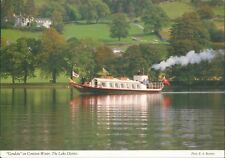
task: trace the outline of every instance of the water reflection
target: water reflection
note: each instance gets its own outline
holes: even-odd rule
[[[149,112],[152,106],[157,106],[160,108],[162,101],[163,96],[160,94],[148,94],[150,95],[142,94],[136,94],[132,95],[98,95],[78,96],[73,99],[70,103],[71,107],[71,114],[72,120],[76,121],[77,114],[81,109],[91,114],[95,118],[95,122],[90,123],[95,125],[95,134],[99,141],[95,144],[95,148],[100,149],[134,149],[139,146],[143,146],[148,144],[146,137],[147,137],[148,133],[148,122]]]
[[[224,117],[223,94],[145,94],[123,95],[87,95],[81,96],[74,93],[69,89],[2,89],[1,92],[0,108],[1,116],[0,124],[1,128],[0,139],[0,149],[68,149],[72,150],[87,149],[144,149],[148,150],[169,149],[197,149],[224,149]]]
[[[83,110],[85,113],[94,114],[96,131],[97,135],[97,138],[105,138],[108,143],[107,146],[99,146],[99,148],[114,149],[197,149],[206,148],[211,149],[217,146],[223,147],[224,142],[216,138],[224,138],[223,131],[217,132],[213,131],[222,127],[224,122],[223,117],[224,113],[221,109],[221,99],[214,102],[212,106],[212,95],[206,94],[211,99],[203,100],[198,100],[201,94],[197,96],[188,94],[184,95],[148,94],[150,95],[142,94],[138,95],[111,95],[75,97],[70,103],[71,107],[71,117],[76,119],[78,111]],[[205,98],[204,94],[201,98]],[[214,118],[216,114],[218,117]],[[95,147],[99,145],[97,143]],[[88,121],[93,121],[92,119]]]

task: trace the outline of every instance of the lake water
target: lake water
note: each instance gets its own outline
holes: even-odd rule
[[[21,149],[25,150],[30,149],[44,149],[53,150],[57,149],[82,150],[86,149],[91,150],[115,149],[116,150],[126,149],[161,150],[190,150],[211,149],[224,150],[224,93],[220,92],[207,92],[201,93],[191,92],[154,94],[120,95],[79,95],[66,88],[62,89],[44,88],[46,89],[24,89],[20,88],[14,89],[6,88],[2,88],[0,97],[0,149],[3,150]]]

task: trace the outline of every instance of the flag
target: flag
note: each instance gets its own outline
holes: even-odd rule
[[[78,74],[73,71],[72,72],[72,76],[76,78],[80,77],[79,76],[79,74]]]
[[[162,81],[165,86],[170,86],[171,85],[169,81],[170,80],[168,80],[164,77]]]

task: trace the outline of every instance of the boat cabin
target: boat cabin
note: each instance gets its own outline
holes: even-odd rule
[[[90,82],[90,86],[93,87],[99,88],[116,89],[121,89],[138,90],[144,90],[152,88],[153,89],[158,89],[162,87],[162,85],[159,81],[158,83],[149,82],[148,77],[147,75],[135,75],[133,78],[133,80],[127,79],[129,78],[124,79],[110,78],[95,78]]]

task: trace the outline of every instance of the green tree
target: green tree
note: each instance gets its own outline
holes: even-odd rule
[[[61,15],[64,19],[64,17],[66,14],[65,8],[66,10],[67,8],[63,4],[55,2],[56,1],[50,1],[49,3],[45,4],[40,8],[38,12],[38,16],[46,18],[52,18],[53,14],[54,11],[57,10],[55,11],[60,12],[60,17]]]
[[[121,38],[123,38],[127,37],[129,32],[128,33],[129,25],[126,15],[122,13],[118,13],[114,15],[112,19],[112,22],[110,27],[111,35],[112,38],[118,38],[119,42]]]
[[[12,44],[7,46],[1,51],[1,58],[0,56],[1,61],[1,65],[0,69],[2,76],[11,76],[12,80],[13,85],[14,84],[16,79],[20,77],[21,77],[20,71],[18,71],[18,67],[19,67],[21,62],[20,59],[19,53],[17,52],[17,48],[16,44]]]
[[[191,3],[195,6],[197,7],[202,5],[203,1],[202,3],[202,0],[191,0]]]
[[[131,17],[139,17],[143,15],[143,11],[150,5],[152,4],[152,1],[150,0],[103,0],[108,6],[109,7],[111,12],[114,13],[125,13]]]
[[[51,5],[44,4],[39,10],[38,12],[38,16],[45,18],[50,18],[52,15],[54,9],[51,7]]]
[[[224,30],[222,30],[218,29],[214,23],[212,22],[208,22],[208,21],[204,23],[204,24],[208,31],[210,36],[210,40],[213,42],[223,42],[224,40]]]
[[[163,59],[167,56],[167,49],[161,46],[150,44],[141,44],[139,45],[134,45],[129,47],[126,51],[121,58],[120,63],[116,64],[118,65],[117,71],[122,75],[127,75],[130,77],[131,77],[139,71],[143,72],[153,77],[155,77],[158,75],[155,71],[151,71],[151,66],[156,63]]]
[[[52,14],[53,27],[60,33],[62,33],[64,25],[63,20],[63,16],[61,12],[55,9]]]
[[[96,23],[98,23],[99,19],[102,18],[103,18],[109,15],[110,13],[110,11],[108,7],[105,3],[100,0],[94,0],[95,7],[96,11],[96,16],[95,20],[96,18]]]
[[[171,32],[171,36],[170,40],[172,48],[171,52],[173,53],[171,55],[177,54],[175,55],[183,55],[187,53],[188,51],[193,50],[198,51],[202,49],[210,47],[209,46],[209,34],[207,30],[204,26],[201,20],[198,15],[194,12],[190,13],[187,13],[185,14],[180,18],[176,20],[174,25],[172,27]]]
[[[87,23],[89,23],[93,20],[97,18],[97,14],[94,1],[92,0],[84,0],[84,3],[80,6],[79,11],[80,9],[80,14],[82,18],[83,19],[87,21]]]
[[[23,15],[24,13],[24,7],[25,3],[24,5],[24,0],[18,0],[14,1],[14,13],[17,15]]]
[[[66,14],[65,21],[75,21],[80,19],[80,15],[76,5],[74,4],[67,4],[66,2],[65,7]]]
[[[159,34],[159,33],[162,28],[168,21],[168,16],[166,14],[159,6],[152,4],[153,5],[149,5],[149,7],[145,9],[144,14],[142,18],[142,19],[144,22],[144,31],[146,32],[150,32],[154,31],[158,36]]]
[[[190,64],[186,66],[182,66],[178,65],[176,67],[172,67],[167,70],[167,72],[172,79],[178,81],[183,81],[187,84],[191,84],[194,80],[223,80],[224,72],[224,67],[222,66],[224,63],[224,57],[222,54],[218,53],[215,53],[216,57],[211,61],[210,62],[206,61],[202,61],[201,64]]]
[[[78,50],[77,50],[80,43],[80,41],[76,38],[73,37],[73,38],[68,39],[67,42],[66,56],[65,57],[66,65],[64,65],[65,68],[67,72],[70,76],[70,77],[72,80],[73,76],[72,74],[74,70],[76,71],[78,71],[74,69],[76,68],[78,63],[79,63],[79,54]]]
[[[213,8],[207,5],[203,5],[199,7],[197,11],[197,12],[201,18],[202,19],[208,19],[213,18],[214,14],[212,9]]]
[[[15,83],[15,79],[22,79],[26,84],[28,76],[33,76],[34,74],[35,67],[37,64],[37,58],[36,58],[39,52],[40,48],[40,41],[36,40],[37,39],[24,38],[20,38],[16,41],[17,42],[10,45],[6,46],[2,49],[1,60],[2,64],[1,67],[2,68],[0,71],[6,76],[10,75],[12,78],[12,82]]]
[[[95,76],[96,72],[96,63],[95,56],[96,48],[97,48],[99,44],[95,41],[89,39],[81,40],[77,40],[76,38],[72,38],[67,41],[68,45],[67,46],[66,55],[65,59],[66,63],[64,66],[66,70],[70,75],[71,79],[72,77],[72,71],[74,71],[80,75],[80,77],[85,77],[86,79],[90,79]]]
[[[13,0],[2,0],[1,3],[1,23],[2,25],[0,26],[4,27],[11,26],[14,24],[14,20],[13,13],[14,15],[13,4]]]
[[[96,66],[95,55],[96,47],[98,47],[98,42],[88,39],[84,39],[86,40],[81,40],[79,44],[78,44],[76,49],[78,56],[77,62],[75,68],[77,68],[80,75],[88,79],[90,79],[94,77],[96,73]]]
[[[65,64],[66,64],[64,59],[65,55],[64,51],[65,51],[66,46],[66,42],[63,36],[58,33],[54,28],[51,28],[43,32],[42,38],[42,42],[41,47],[42,45],[42,50],[39,57],[40,61],[40,66],[43,72],[44,72],[47,74],[51,74],[53,83],[56,83],[57,75],[64,70],[63,68]]]
[[[29,75],[34,75],[35,65],[35,61],[36,59],[34,54],[32,54],[32,49],[29,45],[29,43],[28,43],[30,39],[24,38],[19,38],[16,43],[18,55],[20,64],[18,65],[17,72],[18,70],[23,77],[23,80],[25,84],[27,83],[27,79]]]
[[[180,18],[175,21],[175,23],[172,27],[171,32],[171,36],[170,40],[171,44],[170,55],[180,55],[178,56],[184,55],[191,50],[196,50],[194,51],[198,52],[203,49],[205,49],[209,47],[209,39],[210,41],[208,30],[205,28],[203,23],[197,13],[193,12],[184,14],[181,18]],[[184,81],[189,84],[194,80],[196,76],[199,72],[200,67],[196,64],[191,64],[189,65],[184,67],[179,65],[175,66],[174,67],[169,69],[168,72],[172,78],[173,76],[175,80]]]
[[[219,6],[224,5],[224,1],[222,0],[211,0],[210,3],[212,6]]]
[[[35,15],[36,11],[35,1],[33,0],[27,0],[25,4],[25,15],[31,17]]]
[[[113,53],[111,48],[108,47],[103,45],[104,46],[101,46],[97,47],[95,54],[95,59],[98,71],[99,70],[103,68],[110,69],[108,70],[112,71],[111,69],[111,65],[113,61],[116,57],[114,53]]]

